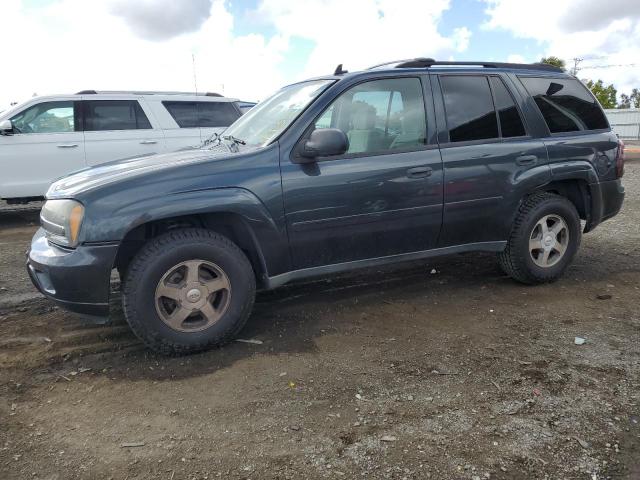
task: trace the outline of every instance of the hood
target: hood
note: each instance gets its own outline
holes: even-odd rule
[[[192,150],[153,155],[112,162],[81,170],[55,181],[49,188],[45,198],[55,198],[72,197],[81,192],[87,192],[96,188],[125,179],[129,179],[145,175],[162,170],[182,168],[187,165],[196,163],[221,160],[235,156],[242,152],[233,152],[222,144],[209,149]]]

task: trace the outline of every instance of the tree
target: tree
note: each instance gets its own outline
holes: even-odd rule
[[[634,88],[631,93],[631,96],[624,93],[620,94],[620,102],[617,108],[622,109],[636,108],[640,108],[640,91],[638,88]]]
[[[550,56],[548,57],[544,57],[540,60],[540,64],[541,63],[552,65],[560,68],[564,71],[566,71],[566,64],[564,60],[554,56]]]
[[[634,88],[630,96],[630,101],[631,105],[635,108],[640,108],[640,91],[638,88]]]
[[[631,105],[631,101],[629,96],[623,93],[620,96],[620,101],[617,108],[622,109],[629,109]]]
[[[601,104],[603,108],[608,109],[616,108],[617,104],[617,91],[612,84],[605,87],[602,80],[594,82],[591,80],[586,81],[586,85],[591,91]]]

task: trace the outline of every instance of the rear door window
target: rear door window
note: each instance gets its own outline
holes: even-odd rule
[[[215,127],[227,127],[233,123],[241,115],[232,102],[199,102],[177,101],[163,101],[162,103],[176,122],[180,128]]]
[[[551,133],[557,133],[590,130],[608,129],[609,125],[600,106],[585,86],[575,79],[530,77],[519,77],[541,112]]]
[[[525,128],[514,100],[501,79],[497,77],[490,77],[490,82],[494,97],[495,107],[497,111],[501,129],[501,134],[503,138],[526,136]]]
[[[125,130],[148,129],[152,128],[148,119],[137,100],[92,100],[90,101],[85,101],[85,131],[102,131]]]
[[[499,138],[497,118],[487,77],[483,76],[453,75],[441,75],[440,80],[443,92],[450,142],[460,142],[493,139]]]
[[[232,103],[228,102],[198,102],[199,121],[199,127],[226,127],[232,124],[241,115]]]

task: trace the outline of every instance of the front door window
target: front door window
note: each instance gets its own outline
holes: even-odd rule
[[[346,134],[349,140],[349,148],[347,154],[383,154],[424,148],[426,141],[426,119],[421,82],[416,78],[398,78],[372,81],[360,84],[348,90],[339,96],[316,121],[314,128],[339,128]]]

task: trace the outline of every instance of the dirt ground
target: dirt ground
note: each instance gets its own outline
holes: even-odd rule
[[[640,479],[640,161],[628,162],[625,180],[627,197],[622,214],[585,236],[580,253],[563,280],[553,285],[526,288],[503,276],[491,255],[461,255],[292,285],[258,296],[256,308],[241,338],[260,340],[261,344],[234,343],[224,348],[185,358],[165,358],[147,351],[128,330],[114,296],[115,313],[112,325],[93,326],[55,307],[34,291],[24,271],[24,252],[37,224],[37,210],[3,207],[0,218],[0,479],[282,479],[323,478],[462,479]],[[587,339],[584,345],[574,345],[576,335]]]

